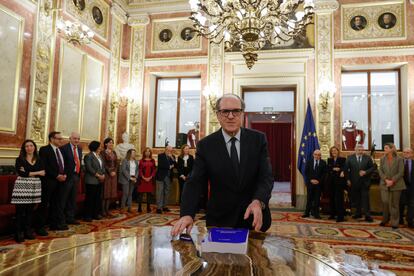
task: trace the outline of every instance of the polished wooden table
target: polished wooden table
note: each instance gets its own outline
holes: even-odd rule
[[[122,229],[91,233],[86,235],[75,235],[68,238],[56,239],[48,243],[35,244],[23,250],[15,249],[0,255],[0,275],[154,275],[279,275],[285,276],[296,275],[310,276],[315,275],[328,276],[343,275],[330,264],[309,254],[292,248],[290,241],[270,235],[255,233],[250,234],[248,255],[241,255],[210,253],[199,254],[197,250],[207,230],[201,227],[193,230],[192,236],[195,243],[176,240],[171,241],[170,227],[148,227],[146,228]]]

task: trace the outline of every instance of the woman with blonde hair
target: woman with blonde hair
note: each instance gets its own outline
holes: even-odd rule
[[[383,219],[379,226],[385,226],[389,221],[393,229],[397,229],[399,222],[399,204],[401,192],[406,189],[403,177],[404,175],[404,163],[402,158],[398,157],[394,144],[388,142],[384,147],[385,155],[381,158],[379,170],[379,174],[381,179],[380,183],[381,197],[383,208]]]
[[[139,177],[138,188],[137,188],[139,204],[138,207],[138,212],[142,212],[142,205],[141,207],[142,201],[143,193],[146,193],[147,203],[147,212],[149,213],[151,212],[150,203],[150,196],[154,191],[154,187],[156,171],[156,166],[155,161],[152,157],[152,150],[148,147],[143,150],[142,158],[139,163]]]
[[[119,181],[122,185],[122,190],[121,209],[123,212],[126,205],[128,208],[128,212],[131,212],[132,200],[132,193],[135,186],[137,182],[139,169],[138,161],[135,159],[136,153],[135,149],[129,149],[126,154],[126,159],[122,160],[121,165],[119,177]]]

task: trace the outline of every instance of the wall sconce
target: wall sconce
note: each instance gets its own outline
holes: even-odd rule
[[[123,89],[122,89],[119,94],[117,93],[112,93],[111,102],[110,104],[111,112],[120,107],[125,108],[128,104],[132,104],[138,101],[137,94],[134,94],[132,90],[128,87],[127,87]]]
[[[45,1],[43,6],[43,10],[46,16],[50,16],[51,12],[57,12],[62,10],[61,8],[53,7],[54,4],[52,3],[54,2],[53,0],[51,5],[49,1]]]
[[[203,96],[208,99],[209,105],[210,105],[210,109],[214,112],[216,111],[215,106],[216,108],[216,104],[218,97],[218,89],[214,89],[208,86],[207,85],[203,91]]]
[[[93,32],[90,28],[85,25],[78,22],[64,21],[60,18],[57,22],[56,26],[59,33],[62,33],[66,40],[70,43],[75,46],[78,46],[83,44],[87,44],[91,42],[94,36]]]
[[[332,98],[333,100],[336,90],[336,88],[335,83],[327,79],[320,81],[319,90],[320,92],[319,97],[319,102],[322,110],[325,112],[328,110],[329,104],[331,100]]]

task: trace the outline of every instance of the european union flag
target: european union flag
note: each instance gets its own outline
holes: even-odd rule
[[[306,115],[301,140],[300,147],[298,155],[297,167],[303,176],[306,183],[305,169],[306,167],[306,161],[311,159],[314,151],[320,148],[316,131],[315,124],[310,103],[308,98]]]

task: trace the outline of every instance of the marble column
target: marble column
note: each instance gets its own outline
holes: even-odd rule
[[[134,99],[128,107],[127,122],[127,130],[130,135],[130,143],[134,144],[137,151],[139,154],[141,151],[141,137],[142,133],[141,129],[142,121],[142,103],[144,83],[144,65],[145,53],[146,31],[146,26],[150,21],[148,16],[144,15],[140,15],[138,16],[130,16],[128,19],[128,24],[132,27],[131,34],[131,43],[130,86],[131,91],[134,95]]]
[[[106,135],[108,137],[112,137],[116,144],[116,137],[117,115],[119,100],[120,78],[120,64],[121,56],[122,34],[123,24],[127,24],[127,17],[126,13],[118,4],[114,3],[111,8],[112,21],[111,40],[111,50],[110,71],[109,80],[108,109]]]
[[[39,0],[38,3],[33,52],[32,69],[31,75],[32,75],[28,119],[26,136],[41,145],[48,143],[48,138],[50,114],[50,105],[53,81],[53,70],[56,39],[56,25],[58,0]]]
[[[224,84],[223,78],[224,72],[224,43],[219,44],[209,43],[208,60],[208,87],[210,94],[210,98],[206,102],[207,107],[206,126],[206,135],[210,134],[216,131],[220,127],[214,110],[215,100],[223,94]]]
[[[315,35],[316,33],[315,46],[316,59],[315,66],[315,92],[316,122],[317,132],[322,153],[324,157],[328,156],[330,146],[334,145],[333,122],[334,108],[332,101],[328,101],[328,104],[326,108],[322,108],[320,95],[327,92],[322,89],[321,83],[333,82],[334,78],[333,59],[334,61],[334,44],[333,40],[334,32],[334,26],[333,13],[339,6],[338,1],[334,0],[315,0],[315,11],[316,15],[315,20]]]

